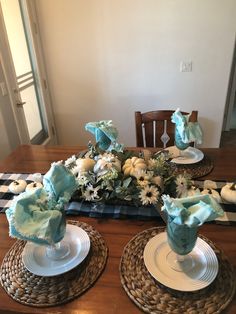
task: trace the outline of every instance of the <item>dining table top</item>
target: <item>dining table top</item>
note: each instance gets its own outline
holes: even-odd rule
[[[164,226],[164,222],[155,219],[146,221],[126,219],[94,218],[79,216],[69,216],[68,218],[78,221],[82,221],[90,225],[98,231],[104,239],[109,249],[109,253],[105,269],[93,286],[74,300],[62,305],[44,308],[32,307],[21,304],[12,299],[4,290],[1,286],[0,291],[0,313],[40,313],[51,314],[55,313],[76,314],[104,314],[108,313],[115,314],[124,313],[133,314],[142,312],[130,299],[123,288],[120,280],[119,265],[122,254],[125,246],[134,236],[140,232],[153,227]],[[78,146],[53,146],[31,145],[21,145],[7,157],[0,162],[0,172],[5,173],[44,173],[48,171],[52,162],[66,159],[74,154],[86,149],[86,147]],[[200,179],[208,179],[222,181],[236,181],[236,148],[200,148],[213,161],[214,167],[212,172]],[[226,254],[231,264],[236,268],[236,263],[235,226],[230,225],[212,224],[204,224],[200,229],[200,233],[209,239]],[[0,214],[0,262],[2,262],[6,254],[16,240],[9,237],[8,223],[5,214]],[[236,296],[222,313],[236,313]],[[130,148],[129,149],[139,150],[142,148]]]

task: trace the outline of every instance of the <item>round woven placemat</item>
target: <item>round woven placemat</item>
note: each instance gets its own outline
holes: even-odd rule
[[[67,222],[78,226],[85,230],[89,236],[91,243],[90,252],[84,261],[74,269],[61,275],[50,277],[45,277],[34,275],[25,268],[22,261],[22,252],[26,242],[18,240],[11,248],[6,255],[2,263],[1,268],[0,281],[7,294],[17,301],[23,304],[38,307],[45,307],[59,305],[67,302],[77,297],[93,285],[104,269],[106,262],[108,253],[108,249],[101,235],[92,227],[86,223],[73,221],[69,221]]]
[[[219,272],[214,282],[207,287],[201,290],[193,292],[180,292],[166,287],[157,282],[149,273],[144,264],[143,255],[144,248],[149,240],[156,235],[164,231],[165,227],[154,227],[138,234],[132,239],[129,242],[124,249],[120,264],[120,272],[121,282],[123,287],[130,298],[140,309],[147,313],[156,313],[160,314],[169,313],[174,313],[205,314],[220,313],[230,302],[233,298],[235,291],[235,278],[234,269],[226,257],[211,241],[204,237],[200,236],[205,241],[212,247],[217,256],[219,264]]]
[[[175,168],[174,173],[177,174],[185,172],[191,175],[192,178],[195,179],[203,176],[208,174],[212,171],[214,166],[212,161],[208,156],[204,155],[204,158],[200,161],[196,163],[192,164],[175,164],[176,167]]]

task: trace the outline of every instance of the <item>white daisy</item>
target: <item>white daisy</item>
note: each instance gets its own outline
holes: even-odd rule
[[[65,161],[65,166],[67,167],[71,165],[72,163],[76,162],[76,156],[74,155],[72,156]]]
[[[80,167],[78,166],[76,166],[72,168],[71,171],[73,175],[77,176],[80,172]]]
[[[78,177],[76,177],[76,180],[79,186],[83,186],[89,183],[89,180],[87,176],[82,174],[78,174]]]
[[[151,177],[150,176],[146,171],[142,170],[140,171],[138,171],[134,173],[134,177],[135,176],[137,180],[137,184],[144,187],[145,186],[147,186],[150,182]]]
[[[175,181],[177,186],[176,187],[177,197],[185,197],[187,195],[188,187],[188,180],[182,175],[178,175]]]
[[[90,183],[86,189],[85,193],[84,191],[84,196],[86,201],[94,201],[94,200],[99,198],[98,192],[100,188],[100,186],[95,187],[95,189]]]
[[[147,186],[142,189],[139,195],[140,200],[141,198],[142,205],[154,204],[157,203],[158,199],[157,199],[159,195],[159,192],[157,188],[153,186]]]

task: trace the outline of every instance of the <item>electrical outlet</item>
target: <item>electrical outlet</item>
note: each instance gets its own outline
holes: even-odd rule
[[[192,61],[181,61],[180,66],[180,72],[192,72]]]

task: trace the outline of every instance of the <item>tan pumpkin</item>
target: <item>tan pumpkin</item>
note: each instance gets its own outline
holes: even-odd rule
[[[125,163],[122,168],[123,171],[125,176],[135,176],[136,173],[143,170],[146,170],[147,166],[144,159],[136,157],[131,157],[133,158],[128,158],[125,162]]]
[[[94,164],[95,166],[95,161],[93,159],[89,158],[80,158],[76,160],[76,164],[77,166],[78,172],[87,172],[93,170]]]
[[[222,187],[221,192],[221,197],[226,201],[230,203],[232,203],[236,204],[236,183],[227,183],[226,185]]]

